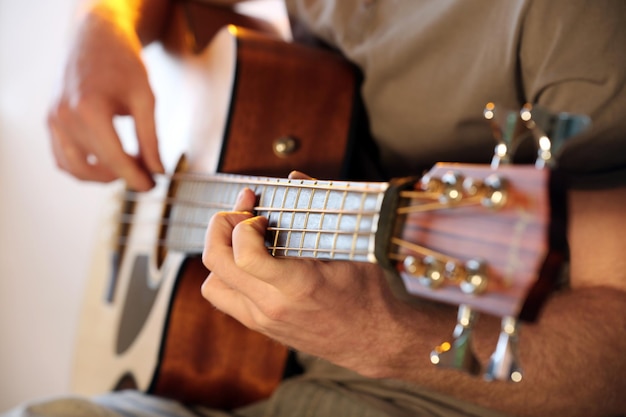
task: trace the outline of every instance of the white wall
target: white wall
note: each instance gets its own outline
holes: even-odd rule
[[[79,182],[58,171],[51,156],[45,124],[45,113],[64,57],[77,0],[0,0],[0,412],[28,399],[68,393],[73,344],[81,300],[97,228],[109,199],[112,187]],[[279,1],[269,0],[266,5],[253,6],[254,12],[271,12],[281,25],[286,25]]]
[[[76,0],[22,0],[18,1],[0,0],[0,411],[28,398],[61,393],[67,391],[73,339],[80,299],[99,207],[104,197],[105,188],[80,183],[57,171],[50,154],[45,126],[45,112],[62,58]]]

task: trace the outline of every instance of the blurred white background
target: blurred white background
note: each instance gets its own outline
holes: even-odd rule
[[[28,398],[45,396],[67,392],[74,334],[93,239],[101,206],[106,197],[107,187],[81,183],[58,171],[51,156],[45,123],[45,114],[65,52],[77,0],[24,0],[18,1],[0,0],[0,411]]]
[[[80,0],[0,0],[0,412],[26,400],[68,393],[75,331],[96,234],[111,198],[112,186],[80,182],[57,170],[49,148],[45,119],[47,108],[54,90],[71,36],[75,12]],[[285,28],[286,22],[280,0],[267,0],[251,6],[252,14],[267,14]],[[170,160],[178,150],[162,143],[162,151]]]

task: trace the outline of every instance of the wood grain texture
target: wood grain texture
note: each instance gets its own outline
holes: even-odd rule
[[[236,75],[219,168],[220,172],[285,177],[293,168],[324,178],[338,178],[342,175],[345,153],[350,141],[356,79],[351,65],[333,53],[299,45],[285,43],[272,35],[254,33],[238,28],[232,31],[237,47]],[[186,403],[229,409],[248,404],[268,396],[282,379],[288,352],[288,348],[244,327],[233,319],[214,309],[200,296],[200,286],[208,274],[197,257],[187,259],[178,277],[170,306],[157,368],[149,392]],[[215,22],[232,23],[221,11],[216,15],[192,2],[184,2],[185,9],[176,9],[168,38],[169,49],[175,53],[189,54],[202,47],[214,33]],[[276,156],[273,149],[273,140],[286,135],[297,138],[299,145],[295,152],[285,157]],[[204,18],[212,20],[205,27],[202,22]]]
[[[556,269],[563,258],[562,248],[552,247],[550,233],[553,222],[549,189],[550,172],[532,167],[506,166],[494,172],[491,168],[468,165],[439,164],[428,175],[439,177],[450,171],[460,172],[466,177],[482,179],[495,173],[508,181],[508,201],[503,208],[495,210],[477,206],[459,207],[406,215],[400,221],[402,229],[401,238],[463,262],[474,258],[486,262],[489,281],[486,291],[482,294],[472,295],[463,293],[456,282],[447,280],[442,287],[435,289],[422,285],[416,277],[404,271],[402,264],[397,265],[408,291],[414,295],[456,305],[466,304],[476,310],[498,316],[519,316],[525,304],[539,302],[539,294],[535,294],[537,299],[528,299],[534,288],[545,284],[544,280],[554,282]],[[395,248],[402,256],[415,255],[414,251],[404,248]],[[409,204],[421,204],[417,200]]]

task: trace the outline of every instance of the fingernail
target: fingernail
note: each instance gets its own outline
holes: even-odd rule
[[[249,188],[246,187],[239,191],[239,192],[236,199],[236,203],[242,203],[245,197],[246,193]]]

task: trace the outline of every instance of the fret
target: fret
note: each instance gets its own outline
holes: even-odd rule
[[[280,245],[278,244],[279,240],[280,233],[276,233],[275,236],[274,241],[274,245],[271,250],[273,255],[277,255],[276,250],[276,248]],[[281,201],[280,207],[284,208],[286,204],[286,202],[288,195],[288,188],[283,188],[282,203]],[[279,213],[277,221],[277,225],[279,225],[283,224],[282,220],[285,213],[282,209]]]
[[[318,232],[322,214],[320,213],[325,201],[325,193],[321,194],[318,189],[313,189],[311,192],[309,204],[309,212],[305,218],[307,231],[303,232],[301,246],[313,251],[313,256],[317,256],[316,248],[318,250],[321,240],[321,234]]]
[[[307,234],[306,230],[308,228],[311,211],[314,197],[316,190],[312,189],[309,195],[307,206],[307,211],[305,214],[303,231],[297,232],[300,233],[300,241],[299,245],[298,256],[302,256],[303,251],[302,251],[304,247]]]
[[[322,208],[322,212],[320,214],[319,224],[318,229],[320,230],[316,233],[316,237],[314,249],[315,249],[313,253],[315,258],[318,256],[323,227],[324,222],[324,218],[326,214],[330,194],[330,190],[325,190]]]
[[[275,184],[270,187],[272,188],[272,192],[270,200],[268,205],[269,207],[273,207],[275,203],[276,196],[278,188]],[[272,214],[273,213],[269,212],[265,215],[268,219],[268,226],[279,223],[279,219],[274,220],[273,218],[272,220]],[[274,242],[274,246],[275,246],[277,242],[276,240]],[[272,250],[272,254],[275,254],[274,250]],[[279,237],[275,235],[275,239],[276,239]],[[260,202],[264,201],[265,200],[260,200]]]
[[[314,228],[299,228],[295,227],[291,228],[283,227],[275,227],[269,226],[267,229],[270,231],[286,232],[289,231],[300,233],[301,232],[306,232],[312,234],[336,234],[354,236],[362,237],[371,235],[371,231],[360,231],[356,232],[351,230],[334,230]],[[311,244],[310,248],[313,250],[316,246]],[[198,225],[198,223],[195,224]]]
[[[232,209],[239,192],[247,186],[258,195],[258,205],[255,209],[258,214],[268,218],[268,249],[273,256],[294,256],[318,258],[368,260],[369,254],[373,249],[373,238],[386,183],[356,183],[310,180],[296,180],[237,176],[228,174],[218,174],[214,176],[181,175],[177,178],[175,195],[170,198],[171,213],[168,220],[166,242],[176,242],[177,250],[202,251],[197,245],[191,245],[186,249],[182,242],[204,242],[205,229],[210,217],[219,212]]]
[[[339,238],[339,234],[335,234],[334,236],[332,249],[331,253],[334,257],[335,252],[337,248],[337,243]],[[342,194],[340,209],[344,209],[347,198],[347,190],[344,190]],[[341,223],[343,214],[340,211],[337,217],[337,224],[335,228],[336,230],[340,230],[341,228]]]
[[[288,233],[288,237],[286,247],[291,249],[292,245],[291,243],[294,236],[294,225],[296,224],[296,220],[300,217],[302,217],[297,215],[305,213],[297,211],[299,208],[299,202],[302,192],[302,188],[299,187],[294,190],[296,194],[293,200],[293,211],[290,210],[291,214],[290,227],[291,230]],[[286,250],[285,253],[286,256],[289,256],[288,250]],[[290,190],[286,191],[289,192]]]
[[[256,208],[257,212],[270,213],[284,211],[291,213],[298,214],[308,214],[312,215],[331,214],[339,214],[351,216],[356,216],[360,215],[367,216],[373,216],[378,214],[378,210],[362,210],[356,209],[352,210],[330,209],[326,209],[322,208],[318,209],[312,208],[311,209],[305,208],[282,208],[280,207],[274,208],[267,206],[261,206]]]
[[[357,239],[358,233],[361,220],[362,220],[362,216],[361,212],[357,215],[357,216],[354,234],[353,235],[352,249],[352,253],[356,253]],[[363,209],[365,204],[366,198],[365,200],[366,194],[363,193],[361,197],[361,201],[360,208],[362,212]]]

